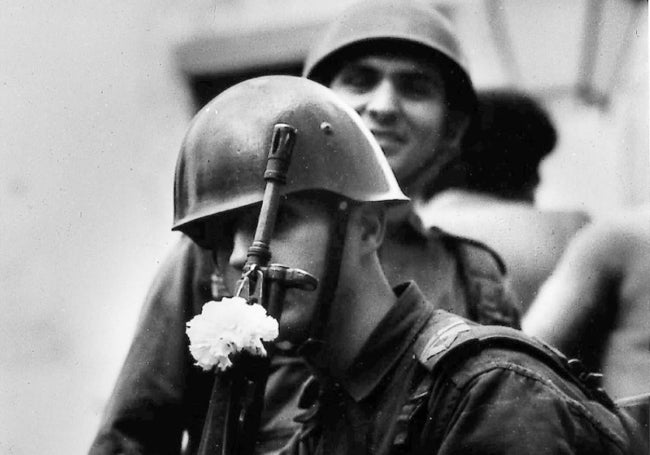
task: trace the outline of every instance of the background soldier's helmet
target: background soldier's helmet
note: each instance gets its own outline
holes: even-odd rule
[[[336,17],[310,52],[303,70],[303,76],[319,82],[327,86],[346,61],[364,54],[392,52],[402,55],[409,51],[430,56],[435,64],[441,67],[451,108],[471,115],[475,109],[476,97],[467,68],[466,60],[455,32],[450,22],[433,5],[431,1],[405,0],[366,0],[351,6]]]
[[[286,194],[309,190],[323,190],[353,201],[364,202],[395,202],[409,200],[401,191],[380,148],[355,112],[340,101],[329,89],[307,79],[289,76],[267,76],[246,81],[229,88],[206,105],[194,118],[183,142],[177,163],[174,192],[174,230],[182,231],[200,243],[206,218],[262,201],[265,184],[263,177],[275,125],[283,123],[298,129],[286,183],[281,192]]]

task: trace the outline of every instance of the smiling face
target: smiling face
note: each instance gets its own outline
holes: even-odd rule
[[[441,166],[449,159],[441,152],[438,160],[436,155],[446,137],[446,120],[447,112],[444,80],[439,70],[430,62],[418,57],[369,55],[354,59],[343,65],[330,84],[330,88],[345,102],[357,111],[373,134],[384,152],[399,182],[403,186],[424,166]]]
[[[324,273],[331,215],[327,205],[308,195],[292,195],[282,201],[278,215],[271,244],[272,257],[271,262],[285,265],[303,270],[315,276],[320,282]],[[230,214],[208,222],[207,229],[211,237],[218,269],[223,273],[227,288],[234,291],[247,259],[247,251],[253,240],[260,208],[259,204],[235,211]],[[288,289],[280,322],[280,338],[299,344],[308,337],[312,318],[315,312],[318,295],[318,291],[311,292]]]

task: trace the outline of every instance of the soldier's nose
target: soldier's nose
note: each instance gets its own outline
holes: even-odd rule
[[[393,121],[397,114],[399,102],[396,90],[391,81],[381,81],[369,95],[368,101],[366,107],[367,112],[374,120],[386,122]]]
[[[252,235],[239,229],[234,236],[233,247],[231,255],[230,254],[229,264],[237,270],[241,272],[246,262],[248,249],[252,241]]]

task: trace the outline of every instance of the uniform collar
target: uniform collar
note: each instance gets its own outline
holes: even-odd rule
[[[360,401],[369,395],[414,342],[421,329],[434,312],[433,307],[426,299],[415,282],[408,282],[394,288],[394,292],[398,297],[398,301],[389,311],[372,333],[341,381],[341,385],[354,400]]]

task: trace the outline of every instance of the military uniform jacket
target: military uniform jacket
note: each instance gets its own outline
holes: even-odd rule
[[[97,435],[90,450],[90,454],[180,454],[183,433],[188,434],[185,453],[194,453],[198,446],[213,379],[212,374],[201,371],[190,357],[185,329],[186,322],[201,311],[202,305],[211,298],[210,278],[213,268],[210,253],[200,248],[184,236],[160,269],[144,304],[134,339],[105,412]],[[505,284],[504,269],[497,256],[485,247],[446,234],[438,230],[424,231],[413,225],[405,225],[398,234],[407,236],[415,248],[428,250],[434,266],[430,280],[436,284],[432,300],[437,308],[444,308],[483,323],[518,325],[519,315]],[[290,356],[277,356],[273,361],[266,394],[261,438],[267,443],[259,448],[261,453],[272,452],[285,442],[297,428],[293,418],[297,411],[298,390],[310,375],[301,360]]]
[[[542,344],[526,338],[521,332],[499,327],[481,327],[465,319],[434,308],[424,298],[415,284],[399,288],[400,299],[372,334],[357,358],[344,376],[334,381],[324,377],[320,388],[307,386],[300,401],[306,411],[298,418],[304,424],[282,453],[287,455],[364,454],[615,454],[634,453],[632,421],[619,414],[604,392],[589,388],[571,372],[563,357]]]

